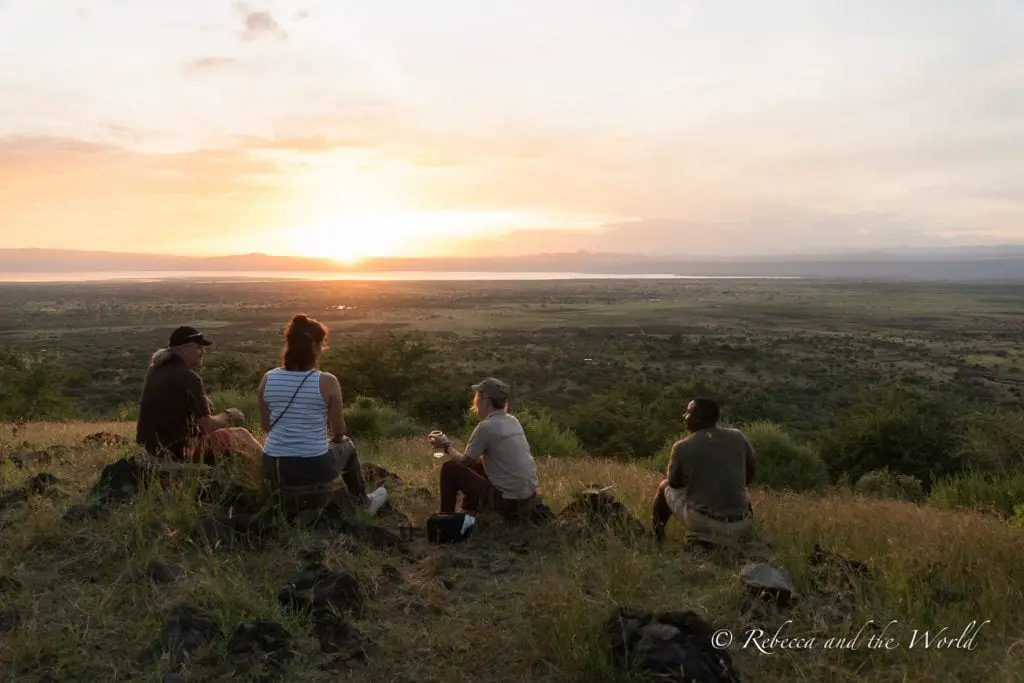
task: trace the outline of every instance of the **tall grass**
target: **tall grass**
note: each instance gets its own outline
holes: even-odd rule
[[[24,621],[0,641],[0,679],[31,683],[53,680],[161,680],[167,661],[143,662],[138,654],[159,640],[164,618],[182,600],[209,612],[223,632],[186,670],[189,680],[233,680],[226,642],[239,622],[255,619],[279,621],[292,635],[296,653],[282,680],[328,681],[463,680],[565,682],[629,680],[609,664],[602,635],[603,623],[619,604],[653,611],[693,609],[716,627],[730,629],[740,638],[753,626],[772,633],[784,623],[791,634],[849,635],[869,622],[899,622],[888,632],[901,643],[893,649],[779,650],[774,657],[735,645],[731,651],[743,681],[776,682],[1024,681],[1024,655],[1018,643],[1024,628],[1024,563],[1019,562],[1023,530],[989,516],[833,492],[812,498],[794,492],[752,491],[757,518],[756,537],[740,556],[724,551],[704,560],[683,551],[681,526],[673,521],[664,548],[601,534],[587,541],[559,535],[553,528],[527,531],[482,518],[480,532],[459,546],[433,547],[420,534],[407,554],[395,555],[366,548],[354,553],[337,532],[321,534],[299,524],[286,523],[273,542],[257,550],[217,549],[197,540],[191,529],[203,514],[188,480],[154,487],[99,521],[61,522],[63,510],[81,502],[100,469],[120,453],[77,447],[84,435],[104,428],[130,435],[131,425],[28,425],[18,436],[36,443],[67,443],[75,455],[44,466],[60,479],[63,493],[0,509],[0,575],[16,580],[0,592],[0,609],[20,608]],[[283,610],[274,598],[279,587],[305,563],[312,547],[320,548],[325,565],[353,572],[367,593],[367,611],[352,622],[377,645],[366,662],[342,671],[331,669],[306,621]],[[660,474],[642,466],[607,460],[545,457],[537,460],[546,501],[556,512],[590,481],[606,482],[635,516],[646,520]],[[361,450],[361,457],[398,473],[405,483],[391,488],[392,504],[419,523],[435,510],[439,461],[430,458],[422,440],[380,440]],[[736,573],[750,553],[787,568],[802,599],[787,611],[750,611]],[[816,586],[808,555],[815,543],[869,564],[870,576],[856,582],[852,604]],[[986,621],[973,649],[908,647],[913,630],[946,628],[958,635],[971,621]],[[181,564],[184,577],[172,584],[156,586],[141,575],[151,559]],[[493,575],[489,567],[498,557],[512,564],[508,572]],[[528,554],[511,555],[509,543],[528,539]],[[31,471],[18,471],[5,485],[18,486]],[[419,487],[428,487],[434,497],[417,495]]]
[[[1003,475],[990,474],[973,471],[969,473],[947,478],[935,486],[929,498],[932,503],[942,507],[954,509],[969,509],[993,511],[1006,517],[1014,516],[1016,507],[1024,504],[1024,473],[1018,473]]]

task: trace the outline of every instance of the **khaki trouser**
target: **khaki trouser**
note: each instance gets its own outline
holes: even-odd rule
[[[751,530],[753,523],[753,517],[750,513],[742,519],[728,522],[715,519],[687,505],[684,489],[665,487],[665,499],[673,513],[687,527],[688,539],[696,540],[716,544],[723,544],[734,541],[743,536]]]

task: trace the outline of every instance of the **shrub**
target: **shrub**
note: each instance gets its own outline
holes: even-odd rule
[[[919,479],[911,476],[892,473],[888,469],[884,468],[864,474],[859,478],[853,488],[858,493],[873,497],[900,500],[917,501],[923,498],[922,483]]]
[[[213,391],[209,395],[213,405],[213,412],[217,413],[232,407],[239,409],[245,416],[244,426],[251,431],[259,430],[260,424],[259,399],[256,393],[232,390]]]
[[[957,455],[966,467],[974,471],[983,471],[997,473],[1008,473],[1020,470],[1024,464],[1024,410],[1004,408],[963,418],[964,426],[958,441]]]
[[[582,457],[585,453],[583,447],[574,431],[557,423],[547,411],[541,410],[524,410],[515,414],[521,423],[535,457]]]
[[[758,421],[747,426],[744,430],[757,455],[757,466],[755,482],[770,488],[785,489],[797,491],[820,490],[828,484],[829,478],[827,468],[821,458],[810,447],[799,443],[789,434],[774,422]]]
[[[1024,473],[1001,475],[972,471],[958,476],[950,477],[936,484],[930,495],[930,501],[939,506],[948,508],[991,509],[1008,518],[1015,514],[1017,506],[1024,505]]]
[[[0,347],[0,419],[7,421],[53,419],[60,419],[67,415],[71,407],[63,392],[67,377],[67,370],[58,359],[42,355],[18,354]]]
[[[426,434],[426,430],[411,419],[391,406],[367,397],[361,397],[352,403],[347,405],[344,411],[344,416],[349,435],[355,440],[373,441],[386,438],[412,437]]]
[[[883,395],[871,396],[852,409],[841,414],[836,424],[824,434],[819,444],[822,457],[834,476],[847,472],[855,482],[869,472],[885,468],[895,473],[911,475],[921,480],[925,491],[930,490],[932,482],[960,471],[961,463],[957,455],[957,408],[951,401],[900,390]]]

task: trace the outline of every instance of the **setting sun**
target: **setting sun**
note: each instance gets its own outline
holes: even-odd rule
[[[577,217],[549,216],[514,212],[430,211],[398,211],[347,215],[321,219],[311,223],[273,232],[266,241],[273,244],[274,252],[332,259],[349,265],[365,259],[396,256],[409,257],[435,256],[457,250],[458,244],[475,237],[492,236],[514,231],[556,225],[568,229],[593,226],[592,223]]]

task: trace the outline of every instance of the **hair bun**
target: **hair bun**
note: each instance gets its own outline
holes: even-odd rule
[[[308,323],[309,321],[305,314],[298,314],[293,317],[293,322],[302,323]]]

